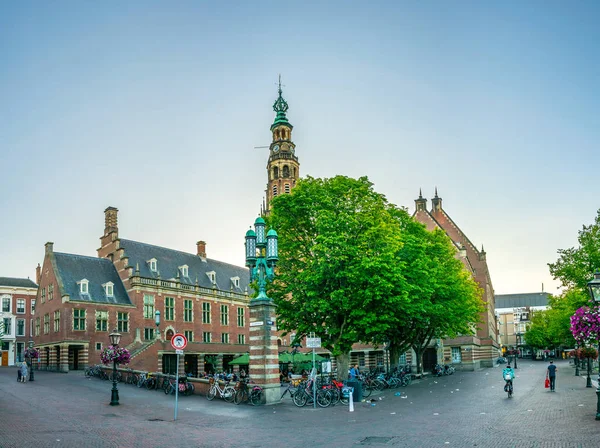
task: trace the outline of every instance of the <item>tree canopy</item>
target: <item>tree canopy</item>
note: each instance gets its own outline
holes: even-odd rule
[[[600,267],[600,210],[598,210],[594,223],[588,226],[584,225],[582,229],[578,233],[578,239],[579,247],[574,247],[558,250],[559,258],[555,263],[548,263],[550,271],[554,278],[560,280],[562,285],[568,289],[577,288],[582,290],[586,288],[588,282],[592,279],[594,271]]]
[[[322,343],[338,360],[339,371],[344,372],[352,345],[358,342],[380,344],[387,343],[407,349],[414,341],[470,333],[482,309],[477,285],[455,257],[456,252],[447,236],[442,231],[428,232],[424,226],[414,221],[405,210],[390,204],[384,196],[376,192],[367,178],[353,179],[342,175],[329,179],[306,178],[300,181],[290,194],[277,196],[272,202],[269,223],[279,233],[279,258],[278,273],[268,290],[278,307],[278,327],[286,332],[296,331],[298,339],[313,332],[321,337]]]

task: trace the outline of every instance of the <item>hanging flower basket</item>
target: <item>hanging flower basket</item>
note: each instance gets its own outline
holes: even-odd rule
[[[26,358],[30,358],[34,359],[38,358],[39,354],[39,352],[37,349],[28,347],[28,348],[25,349],[24,353],[24,357]]]
[[[116,347],[112,346],[105,347],[100,354],[100,358],[102,363],[106,365],[116,362],[116,364],[128,364],[130,361],[130,352],[125,348],[120,347]]]
[[[595,348],[589,347],[585,347],[581,349],[580,350],[580,357],[581,359],[585,359],[589,358],[591,359],[595,359],[598,357],[598,353]]]

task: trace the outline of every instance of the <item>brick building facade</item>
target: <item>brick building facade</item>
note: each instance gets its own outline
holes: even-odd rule
[[[1,327],[0,350],[0,366],[10,366],[23,361],[24,351],[33,335],[32,330],[35,313],[37,290],[37,286],[31,279],[0,277],[0,323]]]
[[[494,291],[484,249],[478,250],[442,207],[442,198],[438,196],[436,187],[431,210],[427,210],[427,199],[423,198],[421,192],[415,202],[416,209],[413,217],[418,221],[424,224],[428,230],[439,228],[445,232],[454,243],[457,251],[457,255],[483,291],[481,299],[487,308],[481,315],[481,323],[475,335],[437,341],[437,346],[430,348],[424,357],[441,358],[443,362],[458,364],[462,369],[469,370],[484,367],[492,367],[495,358],[499,356],[498,327],[495,314]]]

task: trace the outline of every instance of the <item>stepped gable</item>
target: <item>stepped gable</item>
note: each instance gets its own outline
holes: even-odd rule
[[[133,305],[119,276],[112,262],[108,259],[63,253],[53,252],[57,278],[59,284],[61,297],[68,294],[70,301],[77,301],[108,304]],[[113,296],[107,298],[103,285],[109,282],[113,282]],[[78,282],[84,279],[88,280],[88,293],[82,294]]]
[[[38,285],[28,278],[24,279],[24,278],[0,277],[0,286],[12,287],[29,288],[38,288]]]
[[[133,268],[142,277],[169,280],[179,280],[182,284],[195,285],[197,280],[198,286],[208,288],[215,287],[222,291],[232,291],[242,294],[247,290],[249,283],[249,273],[248,269],[212,259],[201,257],[195,254],[180,251],[121,238],[119,238],[119,246],[124,252],[124,257],[129,258],[129,267]],[[149,260],[156,259],[157,265],[156,271],[151,271]],[[181,266],[188,266],[188,276],[182,276]],[[208,275],[211,271],[215,273],[215,284]],[[235,285],[231,278],[239,278],[239,285]]]

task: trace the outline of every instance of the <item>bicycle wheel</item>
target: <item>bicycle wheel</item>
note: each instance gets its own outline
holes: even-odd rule
[[[193,383],[189,382],[187,382],[186,385],[186,389],[187,395],[191,395],[194,394],[195,390],[195,387]]]
[[[209,401],[211,401],[215,398],[216,394],[216,387],[214,384],[209,390],[206,396]]]
[[[321,407],[326,407],[330,406],[331,402],[331,397],[328,391],[320,390],[318,390],[316,394],[317,405]]]
[[[255,389],[257,390],[253,390],[250,396],[250,401],[252,405],[257,406],[261,404],[262,404],[262,389]]]
[[[248,400],[247,391],[246,389],[241,389],[237,390],[234,396],[234,403],[237,405]]]
[[[365,383],[365,387],[363,390],[363,398],[365,398],[369,397],[372,393],[373,390],[371,385]]]
[[[143,375],[140,375],[138,379],[137,386],[139,388],[143,387],[145,383],[146,379]]]
[[[293,402],[297,407],[301,407],[305,406],[308,400],[308,395],[304,389],[301,389],[292,395],[292,400]]]
[[[340,402],[341,396],[340,390],[336,388],[328,390],[331,397],[331,404],[332,406],[337,404]]]
[[[155,378],[151,378],[147,380],[146,385],[147,390],[150,390],[155,389],[156,385],[156,380]]]
[[[235,390],[233,386],[225,386],[223,393],[223,399],[227,402],[229,403],[233,402],[235,395]]]

